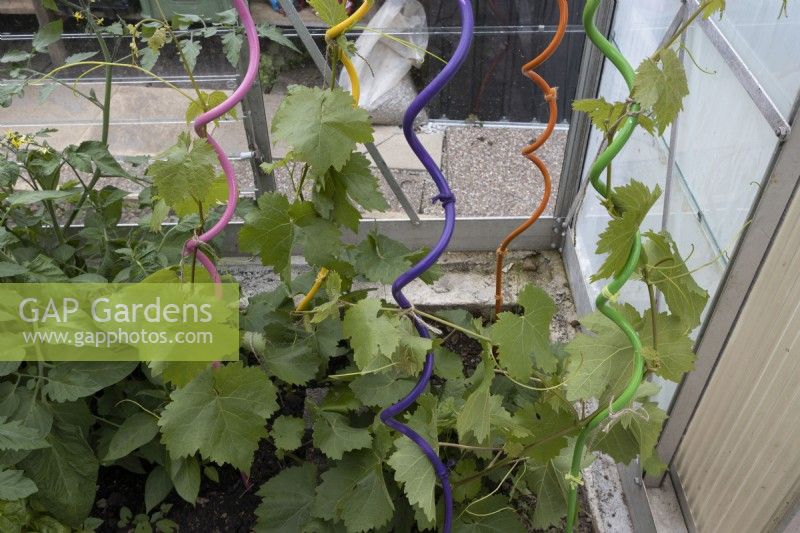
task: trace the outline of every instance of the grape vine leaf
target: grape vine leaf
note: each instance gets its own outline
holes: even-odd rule
[[[363,274],[368,280],[380,283],[390,284],[411,266],[411,262],[407,259],[411,252],[405,245],[386,236],[374,233],[370,233],[355,249],[356,256],[355,265],[359,272]]]
[[[192,137],[186,132],[180,134],[176,143],[157,156],[157,160],[148,167],[146,174],[152,178],[159,196],[171,206],[182,204],[187,201],[201,201],[207,197],[217,178],[217,170],[218,161],[216,153],[212,147],[205,139]]]
[[[647,213],[661,195],[661,190],[658,184],[652,192],[641,182],[633,180],[628,184],[614,188],[612,195],[616,205],[622,210],[622,215],[611,220],[606,228],[600,235],[596,250],[596,254],[608,254],[597,273],[591,276],[591,282],[612,277],[623,268],[629,255],[635,237],[643,220]]]
[[[520,292],[518,300],[524,311],[522,316],[509,312],[500,313],[496,322],[490,329],[490,334],[493,344],[498,345],[498,357],[501,365],[506,368],[512,377],[525,383],[530,378],[534,361],[541,370],[551,373],[556,369],[557,361],[550,349],[550,324],[556,309],[552,300],[545,291],[533,285],[528,284]]]
[[[276,140],[287,142],[297,157],[310,165],[312,171],[319,176],[323,174],[331,167],[339,171],[344,167],[357,143],[371,142],[373,138],[371,125],[368,113],[364,110],[353,106],[352,96],[340,89],[326,90],[316,87],[290,86],[288,95],[283,101],[275,114],[272,125],[272,130]]]
[[[601,131],[608,132],[612,127],[616,126],[627,111],[627,106],[625,102],[619,102],[609,103],[603,98],[591,99],[575,100],[572,105],[574,110],[586,113],[595,127]]]
[[[622,411],[616,416],[603,424],[592,445],[593,449],[604,452],[613,458],[617,463],[628,464],[639,455],[641,464],[647,463],[652,464],[651,458],[658,459],[655,449],[663,424],[668,416],[656,403],[642,399],[640,392],[644,389],[640,388],[631,407]]]
[[[137,366],[138,362],[63,362],[54,364],[47,374],[47,379],[43,387],[44,393],[55,402],[64,402],[73,401],[90,395],[102,389],[120,381],[131,373]]]
[[[367,428],[354,428],[350,426],[347,417],[338,413],[328,412],[318,408],[312,408],[314,417],[313,440],[314,446],[321,450],[324,454],[332,459],[339,460],[347,452],[370,447],[372,443],[372,438]]]
[[[384,408],[396,402],[408,393],[413,387],[415,381],[404,379],[397,379],[387,374],[381,373],[371,373],[359,377],[349,384],[350,389],[354,392],[355,396],[366,406],[370,406]]]
[[[656,345],[653,349],[652,310],[647,310],[641,323],[642,327],[640,338],[644,347],[643,354],[650,369],[663,378],[675,382],[680,382],[684,374],[691,371],[694,367],[696,357],[693,349],[694,343],[688,334],[687,330],[678,317],[665,313],[659,313],[655,314],[656,334]]]
[[[257,448],[259,440],[267,436],[265,425],[266,418],[277,410],[277,389],[260,369],[253,367],[243,367],[241,363],[233,363],[219,368],[207,369],[184,387],[171,392],[172,401],[166,406],[158,423],[162,432],[162,440],[172,457],[185,457],[200,452],[204,458],[220,463],[228,463],[243,471],[249,470],[254,452]]]
[[[666,303],[672,313],[680,318],[681,322],[688,331],[699,325],[701,320],[701,316],[709,297],[708,292],[699,286],[693,278],[680,254],[676,244],[668,233],[664,232],[657,233],[651,231],[644,234],[643,250],[648,263],[644,268],[644,274],[647,278],[663,295]]]
[[[525,475],[525,482],[528,487],[536,496],[536,507],[531,517],[532,526],[536,529],[547,529],[553,526],[560,527],[562,517],[566,515],[569,485],[565,477],[570,471],[573,450],[573,446],[566,446],[558,456],[544,463],[530,463]]]
[[[291,276],[290,267],[290,260],[294,235],[294,228],[289,213],[290,204],[285,196],[277,193],[264,193],[257,201],[258,209],[251,212],[246,216],[244,225],[239,233],[239,245],[242,251],[259,254],[264,265],[272,266],[284,282],[288,282]]]
[[[291,451],[299,448],[302,444],[302,439],[305,429],[305,424],[303,419],[291,416],[281,415],[274,420],[270,434],[277,449],[287,451]]]
[[[341,179],[345,185],[349,196],[366,210],[384,211],[390,207],[380,190],[377,179],[370,170],[370,161],[361,152],[353,152],[341,171],[333,171],[334,175]]]
[[[95,498],[95,487],[99,465],[91,447],[87,442],[81,429],[75,426],[65,424],[55,427],[46,438],[51,447],[32,451],[19,465],[40,490],[30,497],[35,502],[45,508],[54,517],[60,521],[76,527],[89,515]]]
[[[315,500],[312,507],[312,513],[315,517],[327,520],[342,521],[349,532],[358,533],[380,528],[391,520],[394,512],[394,506],[384,479],[381,459],[371,451],[365,451],[345,455],[343,459],[321,475],[322,481],[317,488]]]
[[[683,108],[682,99],[689,94],[688,85],[685,71],[681,60],[672,48],[662,50],[657,60],[650,58],[645,59],[637,69],[632,91],[632,98],[644,108],[652,108],[654,120],[660,136],[664,133],[668,125],[672,123]]]
[[[317,482],[317,476],[316,467],[310,463],[305,463],[300,466],[292,467],[283,470],[263,484],[256,494],[262,498],[262,503],[256,508],[255,513],[258,519],[254,529],[255,533],[278,533],[288,531],[305,531],[304,527],[311,517],[311,507],[314,501]]]
[[[309,0],[309,3],[314,9],[321,20],[330,26],[334,26],[346,19],[347,15],[345,5],[337,0]]]
[[[471,433],[479,444],[488,442],[492,423],[502,419],[510,419],[510,414],[502,407],[503,397],[499,395],[494,395],[490,393],[493,376],[490,372],[486,374],[482,381],[468,396],[456,419],[456,428],[461,442],[465,441]]]
[[[314,190],[313,200],[321,215],[330,219],[354,232],[358,231],[361,216],[359,211],[350,201],[344,181],[333,172],[328,172],[318,180],[318,187]]]
[[[614,131],[623,122],[622,118],[628,113],[628,104],[625,102],[617,102],[609,103],[603,97],[595,99],[589,99],[577,100],[573,102],[573,109],[586,113],[595,127],[601,131],[607,133]],[[651,134],[654,132],[654,123],[650,118],[642,113],[637,113],[638,124]]]
[[[372,368],[381,357],[390,358],[399,346],[400,338],[396,317],[378,314],[381,308],[381,300],[367,298],[360,301],[345,312],[343,323],[343,329],[344,337],[350,340],[350,344],[354,351],[354,359],[359,369],[364,370]]]
[[[556,410],[550,404],[540,401],[535,403],[527,401],[513,414],[513,419],[516,424],[526,429],[527,433],[524,437],[508,439],[506,447],[506,451],[514,457],[520,454],[512,451],[524,451],[525,455],[543,463],[555,458],[567,444],[567,438],[578,432],[575,414],[573,410]],[[535,444],[529,450],[525,448]],[[560,433],[562,436],[552,437]]]
[[[454,523],[454,533],[524,533],[526,530],[511,506],[507,497],[495,493],[480,500],[476,500],[474,504],[470,505],[468,511],[462,514]]]
[[[417,445],[406,436],[402,435],[394,441],[396,449],[386,463],[395,470],[394,479],[401,485],[410,503],[421,510],[428,521],[434,521],[436,517],[435,488],[436,484],[436,476],[430,461]],[[432,446],[434,450],[438,451],[437,419],[436,414],[436,398],[429,393],[420,397],[417,402],[417,407],[413,414],[407,420],[406,424],[419,434]]]
[[[617,396],[625,387],[633,370],[633,354],[631,344],[623,332],[608,318],[597,311],[581,319],[581,325],[593,334],[580,333],[565,348],[569,356],[566,377],[567,400],[574,401],[601,398],[607,390],[612,396]],[[615,307],[635,329],[640,329],[642,319],[636,310],[629,303]]]
[[[0,469],[0,500],[15,501],[25,498],[35,493],[38,489],[34,482],[26,477],[23,471],[11,469],[7,470]]]
[[[79,170],[90,173],[96,170],[100,176],[107,177],[128,177],[129,175],[120,165],[110,153],[107,145],[99,141],[84,141],[77,145],[71,145],[65,148],[62,154],[69,164]]]
[[[6,416],[0,416],[0,450],[9,450],[13,451],[26,450],[32,450],[50,447],[50,445],[40,434],[37,428],[31,427],[23,424],[22,420],[8,420]]]

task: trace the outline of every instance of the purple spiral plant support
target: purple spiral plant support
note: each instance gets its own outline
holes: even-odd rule
[[[216,153],[226,178],[228,189],[228,195],[226,207],[219,221],[203,234],[194,237],[187,242],[184,247],[184,255],[190,255],[195,252],[197,259],[209,273],[214,283],[218,285],[222,282],[220,276],[213,262],[198,247],[203,243],[207,243],[219,234],[231,220],[234,214],[238,198],[238,191],[236,183],[234,170],[231,162],[218,142],[207,133],[207,125],[213,121],[218,119],[227,113],[243,99],[252,86],[258,71],[260,56],[260,48],[256,28],[247,4],[246,0],[233,0],[233,4],[239,16],[246,33],[248,48],[248,66],[240,84],[228,98],[217,106],[196,118],[194,122],[194,129],[197,135],[206,139]]]
[[[414,132],[413,123],[416,117],[429,102],[453,77],[467,56],[473,36],[474,22],[471,0],[458,0],[460,10],[462,30],[458,46],[453,56],[443,69],[428,86],[424,88],[411,104],[404,115],[403,128],[407,142],[432,177],[438,189],[438,195],[432,200],[441,202],[445,212],[445,221],[443,231],[438,241],[431,251],[419,262],[396,279],[392,286],[392,293],[397,304],[404,309],[410,308],[411,304],[402,292],[403,288],[430,268],[444,252],[452,236],[455,224],[455,198],[445,178],[431,156],[424,148]],[[429,383],[434,368],[434,355],[428,352],[423,369],[418,381],[410,393],[398,402],[380,413],[380,418],[386,425],[408,437],[421,449],[431,463],[443,489],[444,505],[444,518],[443,531],[447,533],[451,531],[453,506],[452,495],[447,469],[435,451],[425,439],[409,427],[394,418],[410,407],[422,393]],[[415,326],[420,336],[430,338],[429,330],[421,320],[415,319]]]

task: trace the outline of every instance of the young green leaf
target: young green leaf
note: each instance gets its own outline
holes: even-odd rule
[[[645,185],[633,179],[629,184],[615,188],[612,192],[612,197],[617,205],[622,211],[622,215],[611,220],[606,229],[601,233],[596,250],[596,254],[608,254],[597,273],[591,276],[591,282],[612,277],[623,268],[628,258],[635,237],[643,220],[647,213],[661,195],[661,190],[658,184],[652,192]]]
[[[192,138],[188,133],[181,133],[176,144],[161,153],[145,172],[152,179],[159,196],[172,206],[179,205],[186,201],[202,201],[208,196],[218,176],[217,171],[218,161],[217,156],[210,144],[206,140],[199,138]]]
[[[722,16],[726,6],[726,0],[712,0],[706,4],[702,12],[702,16],[706,19],[710,18],[713,14],[718,13]]]
[[[321,20],[330,26],[334,26],[346,19],[347,15],[345,5],[337,0],[309,0],[309,3],[314,9]]]
[[[633,351],[627,336],[608,318],[597,311],[581,319],[582,325],[594,334],[579,334],[565,348],[569,356],[566,376],[567,400],[571,401],[586,400],[603,397],[606,392],[615,397],[626,387],[633,369]],[[627,321],[636,329],[640,329],[642,319],[636,310],[628,304],[617,307]]]
[[[334,171],[343,181],[346,187],[348,195],[358,204],[367,210],[384,211],[388,209],[389,205],[379,188],[378,180],[372,173],[370,169],[370,163],[366,156],[359,152],[353,152],[341,171]]]
[[[592,448],[610,455],[616,462],[626,464],[638,456],[642,464],[651,457],[658,458],[654,448],[657,443],[663,424],[667,417],[666,413],[653,402],[645,401],[641,403],[635,401],[633,406],[623,411],[616,417],[604,424],[602,431],[598,431],[597,438],[593,443]]]
[[[311,507],[314,501],[314,496],[317,485],[317,476],[316,467],[310,463],[305,463],[300,466],[286,468],[263,484],[257,493],[262,499],[262,503],[256,508],[255,513],[258,519],[254,529],[255,533],[278,533],[290,531],[305,531],[304,527],[311,517]]]
[[[347,455],[330,469],[321,475],[322,481],[317,488],[316,495],[312,508],[312,514],[316,517],[333,521],[342,521],[349,532],[359,533],[381,528],[391,520],[394,512],[394,506],[385,483],[381,459],[369,450]]]
[[[512,456],[517,456],[517,453],[510,453],[515,450],[519,451],[530,445],[536,445],[525,451],[525,454],[542,463],[546,462],[558,456],[561,451],[567,446],[567,438],[578,432],[576,416],[573,411],[557,410],[545,402],[540,401],[535,403],[526,401],[513,415],[514,422],[519,426],[527,430],[525,437],[508,439],[507,450]],[[552,436],[561,434],[558,438]]]
[[[583,112],[588,114],[593,125],[598,129],[604,132],[609,132],[612,128],[618,126],[622,117],[627,113],[627,106],[625,102],[619,102],[609,103],[603,98],[591,99],[575,100],[572,105],[574,110]]]
[[[372,438],[367,428],[354,428],[350,426],[347,417],[338,413],[327,412],[317,408],[314,412],[313,442],[315,447],[319,448],[326,456],[337,460],[341,459],[345,452],[371,447],[372,443]]]
[[[265,426],[266,420],[278,407],[276,400],[277,389],[260,369],[253,367],[243,367],[241,363],[232,363],[222,367],[206,370],[186,386],[171,393],[171,401],[166,407],[159,421],[162,433],[162,441],[172,457],[185,457],[200,452],[204,458],[220,463],[228,463],[241,470],[248,470],[259,441],[268,435]]]
[[[302,443],[302,439],[305,429],[305,424],[302,418],[281,415],[274,420],[270,434],[277,449],[287,451],[292,451],[300,447]]]
[[[500,419],[510,419],[510,414],[502,407],[503,396],[491,394],[492,374],[488,372],[483,380],[467,398],[462,408],[458,413],[456,421],[456,428],[461,442],[467,441],[470,434],[480,444],[488,442],[492,425]]]
[[[549,373],[555,371],[557,362],[550,349],[550,323],[556,310],[555,305],[547,293],[541,289],[529,284],[524,287],[517,298],[524,311],[522,316],[509,312],[499,313],[497,322],[492,326],[490,333],[493,343],[499,347],[498,352],[500,363],[516,379],[525,382],[530,378],[534,361],[539,369]]]
[[[673,49],[664,49],[657,60],[650,58],[644,60],[637,69],[631,97],[644,108],[652,108],[654,120],[660,135],[664,133],[668,125],[672,123],[682,109],[683,98],[688,95],[688,85],[685,71],[682,62]]]
[[[364,370],[380,366],[381,357],[390,358],[398,347],[400,340],[397,320],[387,315],[379,315],[382,301],[368,298],[360,301],[345,312],[343,324],[344,337],[350,340],[350,344],[354,351],[354,359],[359,369]]]
[[[436,476],[430,461],[416,444],[407,437],[401,436],[394,441],[396,450],[388,459],[387,464],[395,470],[395,479],[402,487],[410,503],[421,510],[428,521],[434,521],[436,517],[435,492]],[[405,423],[424,438],[432,445],[434,450],[438,450],[437,440],[436,399],[433,395],[424,395],[419,398],[417,408]]]
[[[339,171],[344,167],[357,143],[371,142],[373,138],[369,116],[366,111],[353,106],[352,96],[338,88],[331,91],[315,87],[291,86],[287,95],[276,112],[272,125],[272,130],[276,140],[287,142],[298,158],[308,163],[315,174],[322,175],[331,167]]]
[[[644,256],[647,260],[647,264],[643,268],[643,274],[662,293],[671,313],[677,316],[688,332],[700,324],[701,316],[709,297],[708,292],[699,286],[693,278],[680,254],[676,244],[668,233],[646,232],[643,246]]]
[[[567,507],[568,481],[564,478],[570,471],[572,455],[572,446],[568,446],[556,457],[544,463],[532,463],[525,472],[525,481],[528,487],[536,496],[536,505],[531,520],[532,526],[537,529],[547,529],[553,526],[557,528],[561,526],[561,518],[566,515]]]
[[[413,387],[415,381],[404,379],[397,379],[387,374],[381,373],[371,373],[359,377],[349,384],[350,389],[355,393],[355,395],[364,405],[384,408],[396,402],[407,394]]]
[[[642,323],[642,329],[640,336],[643,346],[643,354],[649,368],[653,369],[655,374],[674,382],[680,382],[684,374],[691,371],[694,367],[694,362],[696,357],[693,349],[694,343],[688,334],[688,330],[678,317],[664,313],[655,314],[656,337],[653,336],[653,309],[646,311]]]
[[[289,203],[286,197],[277,193],[267,193],[260,196],[258,200],[258,209],[246,215],[245,223],[239,233],[239,245],[242,251],[259,254],[264,265],[272,266],[285,282],[290,279],[290,262],[292,246],[294,239],[294,228],[289,213]]]

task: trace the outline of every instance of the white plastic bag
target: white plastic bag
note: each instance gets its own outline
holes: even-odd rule
[[[367,25],[370,29],[390,34],[402,34],[397,37],[415,44],[416,49],[397,42],[374,31],[365,30],[356,42],[357,53],[352,60],[359,76],[361,89],[359,105],[369,111],[374,110],[384,95],[397,86],[413,66],[420,66],[424,58],[428,42],[428,36],[426,32],[426,16],[423,5],[417,0],[386,0]],[[342,71],[339,80],[340,85],[349,91],[350,85],[346,72]]]

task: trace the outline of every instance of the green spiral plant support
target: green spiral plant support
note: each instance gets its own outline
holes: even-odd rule
[[[623,392],[607,407],[596,412],[582,429],[577,438],[571,465],[570,478],[578,479],[582,459],[587,438],[602,422],[608,418],[611,410],[617,411],[627,406],[632,400],[644,376],[645,363],[641,350],[641,341],[633,327],[610,303],[614,301],[618,293],[631,276],[639,263],[642,247],[640,234],[637,230],[632,246],[625,264],[608,285],[603,288],[595,303],[598,310],[616,324],[624,333],[632,345],[634,354],[634,369],[629,382]],[[621,73],[629,89],[632,90],[635,76],[634,69],[617,48],[604,37],[595,24],[594,19],[601,0],[589,0],[584,9],[582,19],[587,36],[614,65]],[[634,114],[629,116],[607,147],[597,158],[590,168],[589,177],[591,183],[598,193],[609,202],[613,202],[610,189],[599,178],[629,140],[635,129],[638,122],[638,117]],[[577,483],[571,481],[568,497],[567,526],[565,530],[569,533],[573,531],[577,513]],[[635,113],[640,108],[634,103],[631,108]]]

